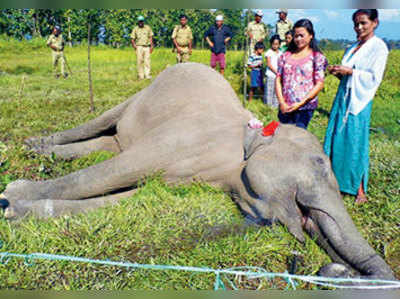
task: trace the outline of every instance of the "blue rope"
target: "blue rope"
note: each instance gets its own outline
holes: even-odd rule
[[[141,264],[135,263],[93,259],[64,255],[56,255],[43,253],[21,254],[5,252],[0,252],[0,264],[7,264],[10,258],[19,258],[24,259],[25,264],[29,266],[35,265],[34,260],[64,261],[95,264],[141,269],[154,270],[171,270],[192,272],[205,273],[214,273],[215,277],[214,290],[227,290],[221,276],[224,275],[225,279],[231,284],[232,288],[237,289],[233,282],[228,279],[226,275],[244,276],[250,279],[262,278],[271,279],[278,277],[284,279],[295,290],[297,283],[293,280],[298,280],[311,283],[322,286],[337,288],[368,289],[400,289],[400,281],[376,280],[372,280],[353,278],[331,278],[312,276],[295,275],[287,273],[271,273],[262,268],[256,267],[241,267],[226,269],[216,269],[201,267],[163,265]],[[365,283],[366,285],[360,286],[342,285],[339,283]]]
[[[287,286],[286,289],[289,290],[289,286],[290,286],[294,289],[292,290],[296,290],[296,288],[298,284],[295,280],[294,282],[290,276],[289,275],[286,279],[285,277],[285,281],[287,282]],[[286,272],[285,270],[285,274],[288,274],[287,270]]]
[[[214,290],[216,291],[222,289],[222,290],[226,290],[226,288],[222,280],[221,281],[220,272],[218,271],[213,272],[215,273],[215,277]]]

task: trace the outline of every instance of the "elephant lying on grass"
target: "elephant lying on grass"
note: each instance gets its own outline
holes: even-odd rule
[[[304,241],[303,228],[318,240],[334,261],[354,269],[362,276],[394,279],[391,269],[361,236],[345,209],[329,161],[316,137],[305,130],[289,125],[279,125],[274,135],[267,137],[262,136],[261,129],[250,129],[247,124],[252,117],[251,113],[243,108],[228,82],[219,74],[203,64],[186,63],[169,67],[158,76],[151,85],[102,115],[78,127],[48,136],[28,139],[27,144],[35,151],[46,154],[54,153],[60,157],[70,158],[85,155],[93,151],[106,150],[118,153],[116,157],[101,163],[56,179],[37,182],[21,180],[9,184],[2,196],[8,205],[5,209],[5,216],[9,218],[22,216],[29,212],[43,217],[54,216],[66,213],[76,213],[113,203],[133,193],[135,184],[144,176],[162,170],[167,181],[172,183],[183,182],[199,179],[228,192],[246,216],[260,224],[279,222],[285,225],[298,240]],[[324,269],[333,272],[347,268],[332,266]]]

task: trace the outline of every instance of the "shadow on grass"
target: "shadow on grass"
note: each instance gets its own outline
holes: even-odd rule
[[[23,74],[28,74],[28,75],[32,74],[37,71],[39,70],[37,69],[29,66],[23,65],[18,65],[12,68],[5,68],[4,71],[5,73],[10,74],[16,75]]]
[[[158,244],[151,242],[151,236],[148,236],[147,241],[140,242],[132,244],[129,249],[129,256],[131,260],[145,260],[149,258],[155,258],[161,255],[166,246],[176,253],[180,252],[184,253],[194,249],[195,248],[200,245],[202,246],[211,242],[215,242],[222,239],[237,236],[244,237],[248,232],[260,229],[261,227],[254,224],[244,223],[242,224],[230,224],[206,225],[199,231],[195,231],[189,228],[184,230],[180,235],[170,237],[161,244]]]

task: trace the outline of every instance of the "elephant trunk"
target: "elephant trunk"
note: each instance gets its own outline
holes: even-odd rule
[[[310,218],[316,223],[329,244],[340,258],[356,270],[363,276],[367,278],[378,278],[390,280],[395,280],[394,274],[390,268],[386,263],[375,251],[361,235],[348,214],[340,198],[340,203],[335,205],[335,209],[331,211],[316,209],[310,209]]]

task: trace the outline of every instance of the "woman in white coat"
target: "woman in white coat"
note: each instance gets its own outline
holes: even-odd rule
[[[359,9],[353,15],[354,29],[357,35],[357,42],[347,49],[342,60],[342,64],[328,67],[328,71],[340,79],[341,81],[332,107],[324,144],[325,153],[330,157],[333,169],[341,191],[356,196],[356,203],[362,203],[367,201],[366,195],[368,178],[369,162],[369,135],[370,119],[372,108],[372,100],[382,80],[388,55],[387,45],[379,38],[375,36],[374,32],[379,23],[377,9]]]

